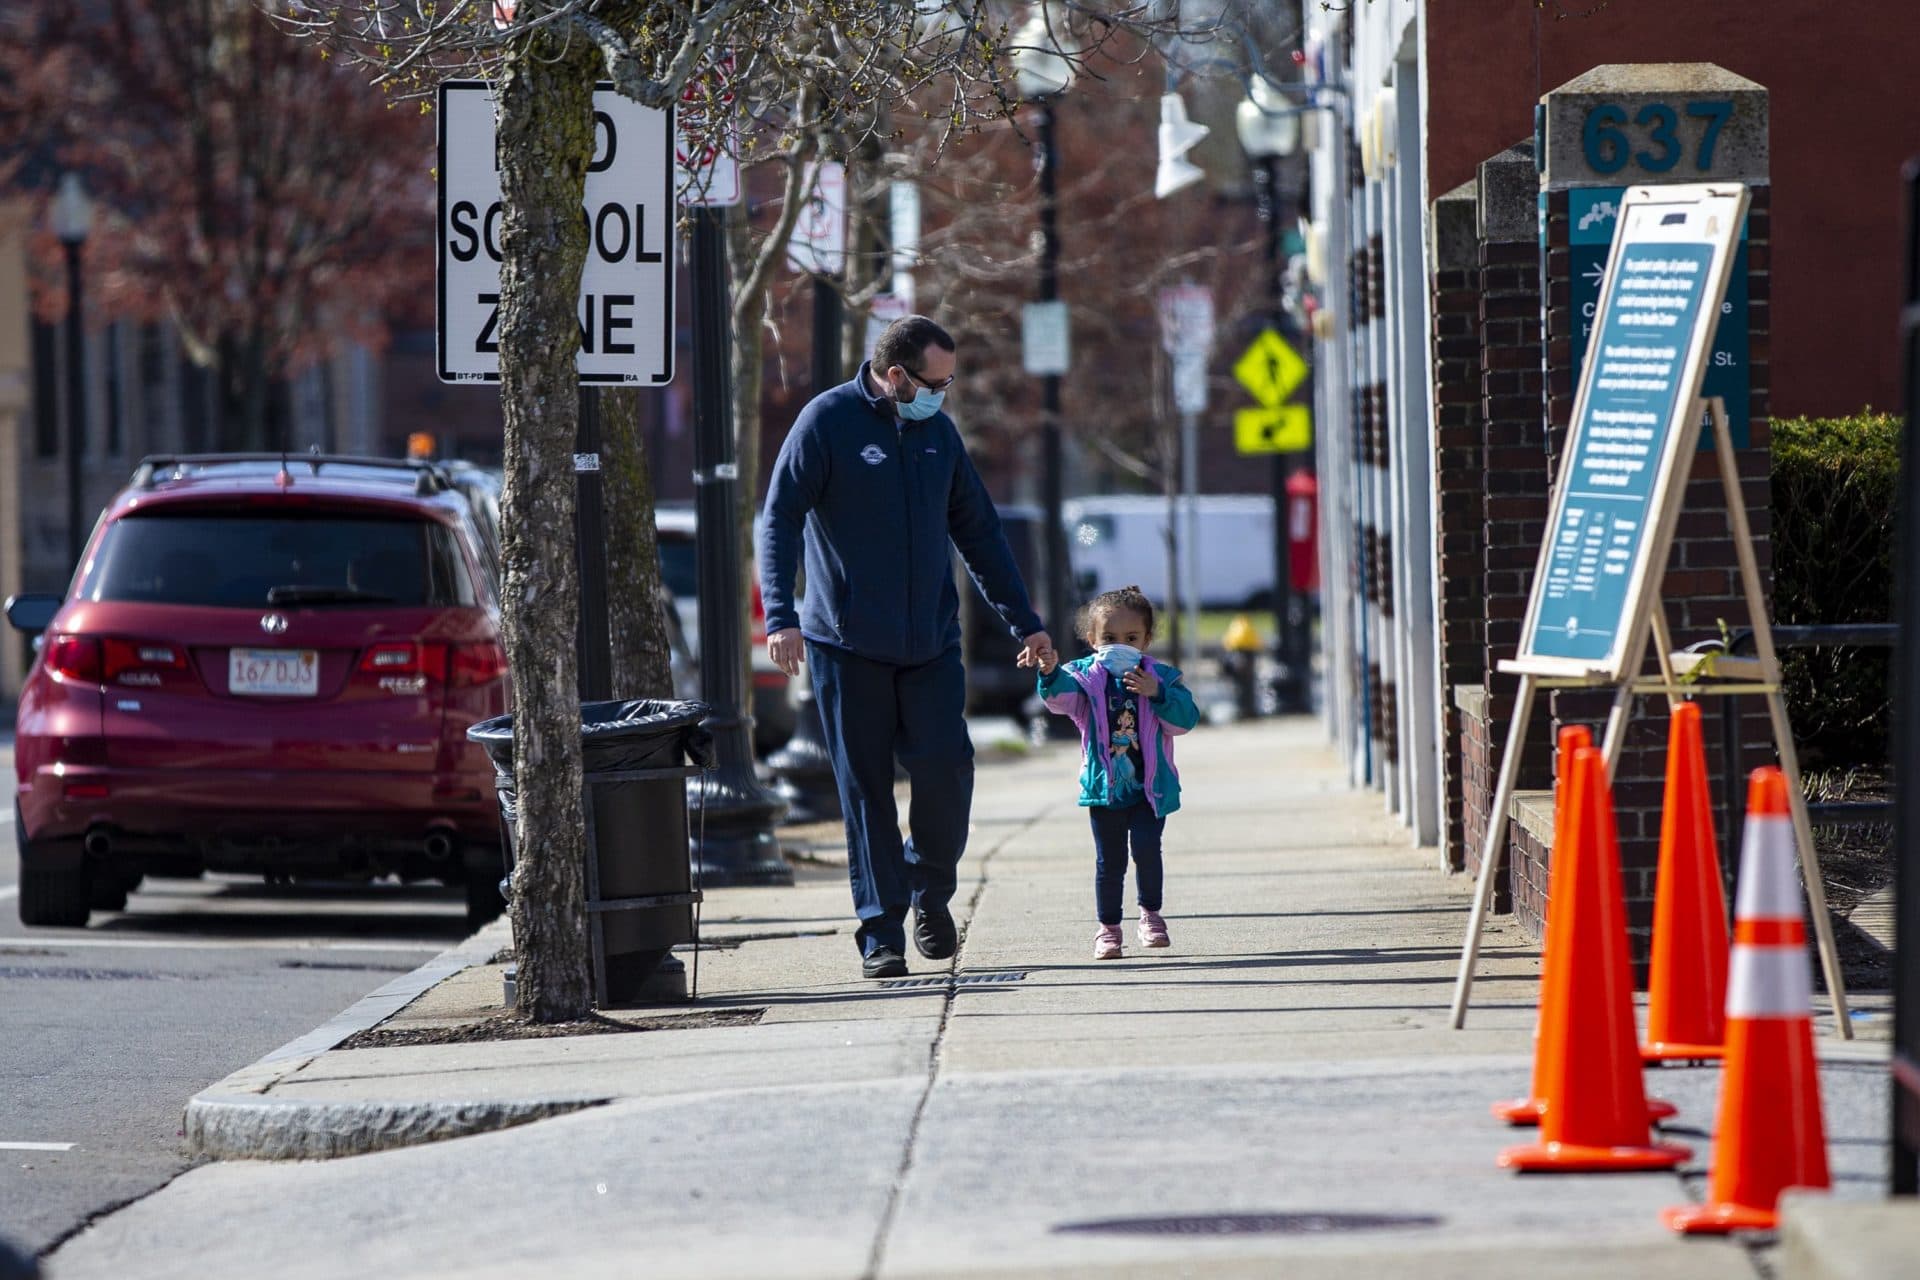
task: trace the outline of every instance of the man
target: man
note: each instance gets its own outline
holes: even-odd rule
[[[759,556],[771,660],[791,676],[808,663],[845,813],[851,881],[864,974],[873,979],[905,976],[905,915],[913,907],[915,947],[929,960],[949,959],[958,947],[950,906],[969,825],[974,755],[964,720],[965,684],[950,546],[957,547],[973,578],[1023,648],[1017,662],[1031,667],[1053,652],[1052,642],[1030,603],[992,503],[942,402],[956,378],[956,344],[946,331],[927,317],[909,316],[891,324],[853,381],[819,394],[801,411],[772,470]],[[902,844],[893,792],[896,755],[912,778],[911,838]],[[806,592],[796,604],[794,587],[804,545]]]

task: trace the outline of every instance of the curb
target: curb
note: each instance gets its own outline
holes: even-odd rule
[[[503,918],[366,996],[335,1017],[195,1095],[186,1105],[182,1123],[189,1154],[217,1159],[293,1160],[334,1158],[495,1130],[596,1105],[598,1100],[467,1102],[434,1101],[329,1103],[286,1100],[266,1096],[272,1088],[354,1034],[380,1024],[440,982],[468,968],[486,963],[511,940],[509,922]]]

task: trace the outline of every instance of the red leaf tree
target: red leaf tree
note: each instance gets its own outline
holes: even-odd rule
[[[395,322],[420,323],[432,309],[433,124],[418,103],[393,104],[354,70],[330,62],[317,47],[289,37],[254,0],[17,0],[0,11],[0,150],[22,159],[19,179],[50,193],[57,168],[81,171],[100,211],[86,251],[94,318],[172,322],[193,360],[217,372],[219,416],[212,436],[226,449],[283,447],[274,385],[352,341],[380,347]],[[52,267],[50,238],[45,238],[35,292],[42,311],[62,311],[66,302]]]

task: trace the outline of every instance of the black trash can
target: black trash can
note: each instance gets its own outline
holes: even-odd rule
[[[584,703],[581,708],[587,905],[596,1005],[618,1007],[686,997],[685,968],[669,956],[673,946],[698,942],[694,907],[701,895],[691,883],[686,780],[711,765],[711,736],[701,723],[710,712],[703,702],[631,700]],[[483,746],[495,766],[508,876],[514,860],[513,832],[517,810],[512,771],[513,717],[501,715],[470,728],[468,737]]]

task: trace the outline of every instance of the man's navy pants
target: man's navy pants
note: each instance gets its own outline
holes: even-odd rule
[[[908,908],[945,909],[955,893],[957,864],[966,845],[974,774],[973,752],[964,717],[965,677],[958,646],[923,665],[901,666],[871,660],[808,640],[807,658],[845,815],[852,894],[860,925],[856,938],[863,956],[881,945],[905,954],[905,919]],[[910,838],[902,843],[894,794],[896,756],[911,776]]]

